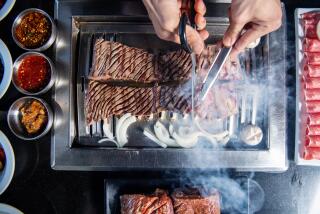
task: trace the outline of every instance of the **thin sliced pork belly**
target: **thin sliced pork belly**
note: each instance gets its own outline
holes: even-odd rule
[[[301,15],[301,18],[304,19],[320,19],[320,12],[315,11],[312,11],[305,13]]]
[[[317,37],[316,24],[305,24],[304,29],[304,33],[306,38],[315,39],[319,38]]]
[[[316,39],[310,39],[306,38],[305,40],[304,38],[304,51],[307,52],[320,52],[320,40]]]

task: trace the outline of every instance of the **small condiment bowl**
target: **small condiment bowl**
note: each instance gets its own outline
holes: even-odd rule
[[[14,102],[9,109],[7,117],[7,121],[10,129],[14,135],[23,140],[35,140],[40,138],[47,134],[50,130],[52,126],[53,122],[53,114],[51,109],[49,105],[42,99],[34,97],[22,97]],[[20,111],[23,106],[27,104],[32,102],[33,101],[37,101],[41,103],[45,108],[47,115],[47,122],[44,127],[43,127],[41,132],[34,134],[30,134],[26,131],[21,122],[21,113]]]
[[[55,69],[53,63],[48,57],[41,53],[35,52],[26,52],[18,57],[15,61],[13,65],[13,69],[12,80],[13,85],[15,86],[18,91],[26,95],[32,96],[39,95],[43,94],[50,90],[53,85],[54,85],[55,79]],[[41,90],[37,92],[31,92],[26,90],[19,86],[17,79],[18,77],[18,73],[19,67],[21,64],[23,60],[23,59],[28,56],[40,56],[46,59],[50,66],[50,80],[49,80],[47,85]]]
[[[30,51],[43,51],[47,49],[55,42],[57,34],[57,31],[56,26],[53,19],[44,11],[40,9],[35,8],[31,8],[23,11],[17,16],[13,23],[11,31],[13,39],[18,46],[25,50]],[[50,21],[51,25],[51,34],[49,38],[46,43],[45,42],[42,46],[35,48],[31,48],[25,47],[25,45],[20,42],[19,41],[16,36],[15,32],[17,27],[21,22],[24,16],[33,12],[37,12],[42,14]]]

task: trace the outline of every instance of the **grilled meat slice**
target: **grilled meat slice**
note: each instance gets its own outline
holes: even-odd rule
[[[190,95],[183,93],[183,86],[177,86],[173,87],[167,86],[158,86],[146,88],[125,87],[117,86],[112,86],[107,84],[94,81],[89,81],[89,89],[86,98],[86,116],[88,124],[109,118],[112,115],[122,115],[126,113],[130,113],[137,116],[147,116],[153,113],[158,113],[164,110],[168,110],[181,113],[188,111],[190,111],[191,107],[190,98],[191,100],[191,93]]]
[[[176,189],[172,195],[172,197],[174,205],[174,210],[176,214],[220,214],[220,199],[219,194],[217,191],[213,190],[209,195],[203,196],[198,189],[192,188],[194,189]]]
[[[107,41],[101,39],[97,39],[94,46],[93,63],[92,69],[89,76],[89,79],[103,81],[131,81],[145,83],[155,82],[178,81],[185,80],[190,78],[191,68],[192,67],[191,58],[189,54],[183,50],[176,51],[165,54],[156,55],[149,53],[145,50],[137,48],[129,47],[120,43]]]
[[[123,195],[120,197],[121,207],[121,214],[174,214],[172,202],[170,198],[164,190],[158,189],[157,189],[154,194],[147,196],[148,195],[137,194],[127,195]]]

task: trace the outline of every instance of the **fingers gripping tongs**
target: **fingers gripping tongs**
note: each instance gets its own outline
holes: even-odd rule
[[[206,76],[203,80],[200,87],[201,91],[200,92],[200,99],[203,101],[206,97],[209,91],[210,91],[214,84],[217,80],[222,69],[226,61],[229,56],[232,49],[232,47],[222,47],[217,54],[213,62],[210,67]],[[194,0],[189,0],[191,1],[186,0],[188,1],[182,1],[182,15],[180,19],[179,26],[179,36],[181,45],[184,50],[192,54],[192,50],[188,42],[186,34],[186,26],[187,24],[193,27],[194,28],[196,28],[195,19],[195,17]],[[187,9],[190,9],[188,10],[183,10],[184,5],[187,5]],[[189,14],[188,16],[188,12],[189,10]]]

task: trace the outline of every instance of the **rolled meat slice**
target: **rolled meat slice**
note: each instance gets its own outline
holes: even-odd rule
[[[320,136],[318,135],[314,136],[306,136],[306,140],[305,145],[307,147],[315,147],[319,148],[318,147],[320,148]]]
[[[320,77],[320,65],[310,65],[306,64],[304,67],[304,75],[306,78],[315,77]]]
[[[303,159],[308,160],[310,160],[315,159],[320,160],[320,148],[318,148],[306,147],[304,151],[303,158]]]
[[[313,65],[320,65],[320,53],[305,52],[304,55],[305,53],[304,59],[306,64]]]
[[[301,18],[305,20],[308,19],[320,19],[320,12],[311,11],[306,13],[301,14]]]
[[[306,102],[306,107],[307,113],[320,113],[320,101],[309,101],[311,102]]]
[[[318,39],[313,39],[305,38],[304,41],[304,48],[303,48],[305,52],[320,52],[320,40]]]
[[[307,118],[307,124],[311,126],[320,125],[320,113],[315,113],[317,114],[309,114]]]
[[[307,136],[320,136],[320,125],[316,125],[318,126],[307,126],[306,133]]]
[[[320,100],[320,89],[306,89],[305,91],[304,89],[305,100],[308,101],[315,101]]]
[[[306,90],[307,89],[320,89],[320,78],[305,78],[303,83]]]
[[[304,27],[304,33],[306,38],[315,39],[319,38],[317,36],[316,24],[305,24]]]

